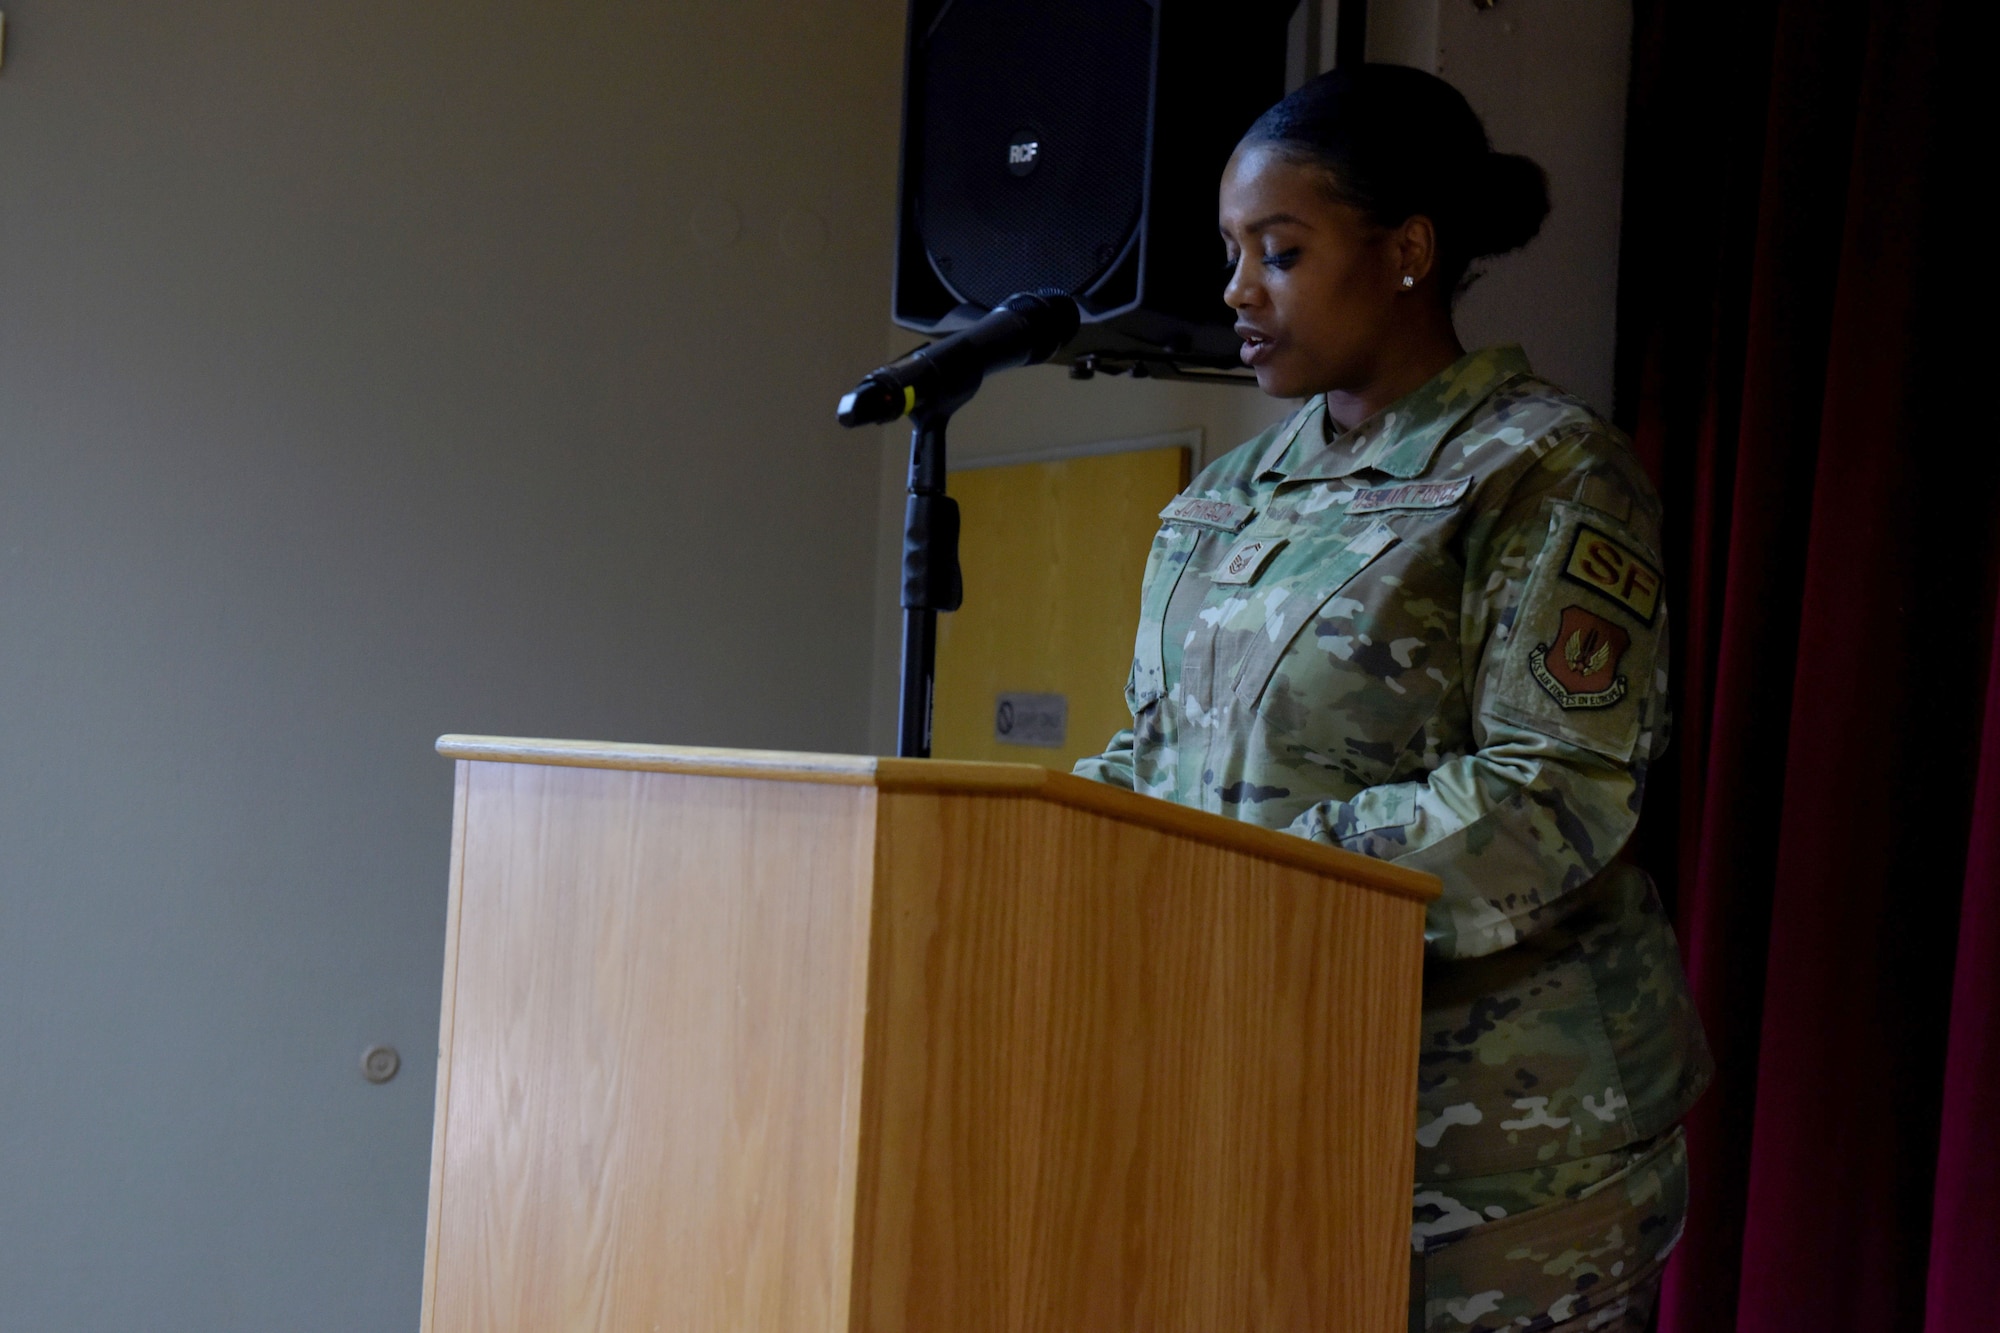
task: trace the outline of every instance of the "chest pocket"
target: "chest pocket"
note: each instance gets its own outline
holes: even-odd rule
[[[1160,529],[1150,550],[1142,585],[1141,611],[1134,648],[1133,663],[1126,691],[1127,706],[1135,718],[1142,709],[1165,695],[1162,627],[1169,603],[1198,541],[1201,530],[1189,526],[1170,523]]]
[[[1228,683],[1233,699],[1246,708],[1256,708],[1278,667],[1300,630],[1313,621],[1323,606],[1399,539],[1396,532],[1386,521],[1378,520],[1365,526],[1331,557],[1302,582],[1303,596],[1287,599],[1288,605],[1269,615],[1262,634],[1256,636],[1239,661]]]

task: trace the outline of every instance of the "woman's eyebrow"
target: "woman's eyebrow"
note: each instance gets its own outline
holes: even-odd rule
[[[1277,225],[1286,224],[1295,225],[1311,231],[1312,225],[1298,216],[1283,212],[1278,212],[1263,217],[1245,225],[1242,231],[1253,235]],[[1231,239],[1231,231],[1226,227],[1219,227],[1219,233],[1225,241]]]

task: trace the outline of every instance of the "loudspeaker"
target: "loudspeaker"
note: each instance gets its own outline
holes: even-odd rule
[[[963,327],[1016,291],[1055,288],[1076,297],[1085,323],[1058,359],[1083,366],[1167,374],[1184,367],[1239,367],[1233,316],[1220,299],[1225,276],[1216,224],[1218,180],[1232,148],[1254,119],[1286,90],[1287,25],[1295,0],[911,0],[907,33],[898,239],[892,315],[904,327],[940,335]]]

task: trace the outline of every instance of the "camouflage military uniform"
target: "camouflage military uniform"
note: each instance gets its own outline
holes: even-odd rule
[[[1211,466],[1166,510],[1149,559],[1128,698],[1134,725],[1076,771],[1088,777],[1424,869],[1444,880],[1428,918],[1413,1239],[1417,1252],[1413,1326],[1444,1331],[1641,1327],[1685,1210],[1686,1168],[1677,1125],[1711,1068],[1665,918],[1644,874],[1614,859],[1637,819],[1648,764],[1666,745],[1665,612],[1659,578],[1657,499],[1616,433],[1578,401],[1534,378],[1517,348],[1471,354],[1352,432],[1331,425],[1320,399]]]

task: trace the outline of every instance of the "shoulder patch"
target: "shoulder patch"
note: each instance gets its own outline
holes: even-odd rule
[[[1517,600],[1511,608],[1497,602],[1494,642],[1505,646],[1480,689],[1478,708],[1498,719],[1626,764],[1659,718],[1664,627],[1669,614],[1659,583],[1644,581],[1652,566],[1632,563],[1651,545],[1642,535],[1627,532],[1604,512],[1561,500],[1522,519],[1509,539],[1519,546],[1533,542],[1543,512],[1550,524],[1521,582],[1506,585]],[[1632,601],[1652,612],[1650,625],[1634,615]],[[1634,567],[1642,572],[1627,590],[1623,575]]]
[[[1251,507],[1224,501],[1184,495],[1176,498],[1160,511],[1159,517],[1164,521],[1188,523],[1233,532],[1240,530],[1256,512]]]
[[[1575,604],[1563,608],[1553,644],[1539,644],[1529,653],[1530,669],[1535,679],[1563,710],[1612,707],[1626,696],[1629,681],[1617,671],[1632,638],[1628,632],[1607,619]]]
[[[1643,625],[1651,626],[1657,613],[1662,577],[1654,567],[1615,539],[1586,522],[1578,524],[1563,571],[1563,577],[1612,600],[1636,616]]]
[[[1346,511],[1350,515],[1402,509],[1425,510],[1447,508],[1461,501],[1472,484],[1472,477],[1463,477],[1451,482],[1413,482],[1392,486],[1357,490]]]

